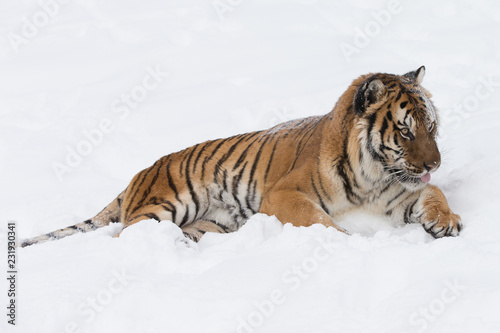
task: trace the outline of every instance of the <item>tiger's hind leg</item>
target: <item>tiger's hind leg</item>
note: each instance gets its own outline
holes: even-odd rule
[[[218,223],[214,220],[204,219],[199,219],[188,225],[184,226],[181,228],[185,236],[195,242],[198,242],[204,234],[208,232],[221,233],[227,233],[237,231],[232,229],[234,229]]]

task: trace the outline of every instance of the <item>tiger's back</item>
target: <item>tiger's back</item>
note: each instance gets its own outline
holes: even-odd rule
[[[268,130],[247,133],[228,138],[209,141],[196,145],[179,152],[168,155],[160,159],[152,166],[137,174],[125,192],[120,219],[127,226],[145,219],[170,220],[182,228],[198,220],[213,221],[234,231],[251,216],[259,212],[263,196],[281,177],[289,172],[307,153],[307,144],[312,145],[311,138],[321,123],[322,117],[310,117],[278,125]]]

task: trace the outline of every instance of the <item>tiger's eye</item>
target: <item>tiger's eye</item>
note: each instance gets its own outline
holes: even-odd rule
[[[401,129],[401,134],[405,136],[408,136],[409,132],[409,129],[408,128],[405,128]]]

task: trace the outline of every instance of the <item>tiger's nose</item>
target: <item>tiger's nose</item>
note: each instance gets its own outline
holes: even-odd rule
[[[433,161],[429,162],[424,162],[424,169],[429,172],[435,169],[439,166],[439,162],[437,161]]]

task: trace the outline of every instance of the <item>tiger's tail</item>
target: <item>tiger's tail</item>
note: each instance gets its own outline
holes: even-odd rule
[[[86,233],[119,221],[121,213],[121,206],[125,190],[114,200],[99,213],[94,217],[83,222],[42,235],[24,240],[19,243],[18,246],[23,247],[41,243],[52,240],[57,240],[78,233]]]

